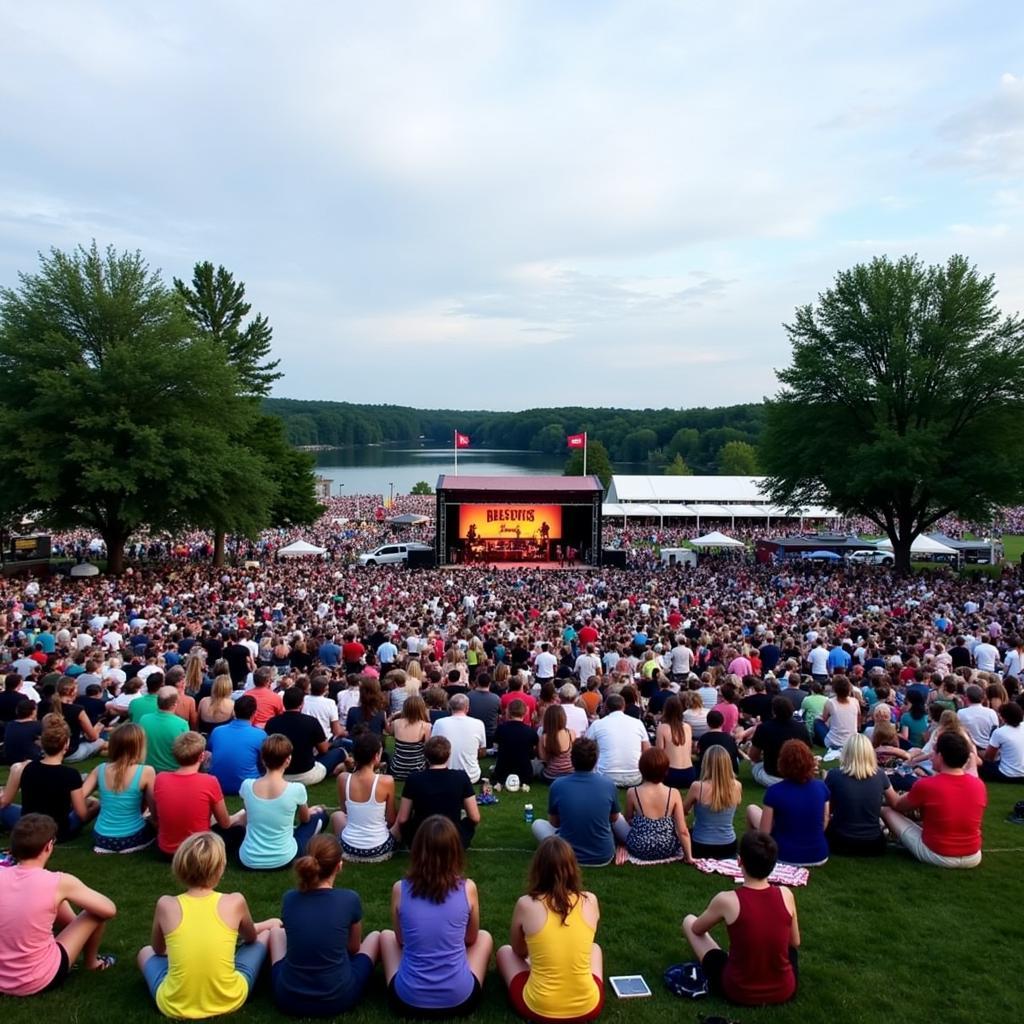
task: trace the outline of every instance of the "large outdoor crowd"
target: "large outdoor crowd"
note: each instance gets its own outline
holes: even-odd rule
[[[88,832],[96,853],[168,860],[184,894],[160,897],[139,966],[162,1013],[196,1019],[237,1010],[268,960],[276,1005],[289,1014],[334,1015],[356,1006],[379,959],[395,1013],[430,1018],[469,1014],[478,1004],[494,943],[480,925],[480,897],[463,864],[494,792],[534,786],[536,856],[497,964],[516,1012],[529,1021],[593,1020],[605,1003],[598,898],[584,889],[580,865],[716,864],[736,858],[744,881],[681,922],[703,985],[741,1005],[785,1002],[797,993],[800,938],[794,892],[768,880],[842,856],[909,856],[944,868],[971,868],[981,863],[985,782],[1024,783],[1021,671],[1024,666],[1024,587],[1015,569],[996,577],[939,572],[900,577],[885,571],[703,559],[697,568],[527,570],[360,568],[343,559],[274,561],[275,535],[241,567],[217,568],[171,548],[142,551],[124,576],[0,580],[0,657],[6,674],[0,707],[9,777],[0,799],[0,819],[10,834],[11,863],[0,869],[0,992],[25,997],[63,984],[76,960],[97,971],[112,965],[100,942],[116,904],[71,875],[48,869],[61,843]],[[408,870],[391,893],[392,929],[363,934],[359,896],[335,884],[344,862],[383,862],[408,846]],[[217,890],[229,858],[254,872],[294,868],[297,885],[284,895],[280,918],[254,922],[243,896]],[[316,537],[360,547],[378,527],[329,522]],[[336,778],[336,810],[310,803],[306,786]],[[757,794],[737,832],[737,811],[754,786]],[[720,923],[728,929],[728,950],[710,936]],[[84,777],[74,765],[100,758]]]

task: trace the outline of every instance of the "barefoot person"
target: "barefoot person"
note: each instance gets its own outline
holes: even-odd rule
[[[186,889],[183,895],[159,897],[154,914],[152,944],[141,949],[136,960],[159,1010],[168,1017],[202,1019],[232,1012],[245,1004],[265,958],[271,930],[282,923],[276,918],[254,924],[245,897],[240,893],[222,893],[215,891],[228,864],[224,840],[209,831],[191,835],[177,848],[172,865],[173,874]]]
[[[531,863],[527,894],[517,900],[510,930],[510,944],[498,949],[497,964],[513,1007],[520,1016],[531,1021],[592,1021],[600,1015],[604,1004],[603,963],[602,949],[594,940],[600,916],[597,896],[584,890],[579,865],[570,844],[554,835],[541,842]]]
[[[72,875],[48,870],[47,864],[55,849],[57,826],[50,816],[30,813],[22,816],[14,826],[10,837],[11,851],[17,864],[0,870],[0,993],[12,996],[27,996],[57,988],[64,981],[80,955],[87,970],[104,970],[115,962],[113,957],[98,952],[105,924],[117,913],[113,902]],[[81,908],[77,915],[72,905]]]
[[[734,1003],[751,1006],[784,1003],[794,996],[797,988],[798,950],[800,939],[795,898],[788,888],[769,884],[768,879],[776,864],[777,844],[767,833],[748,830],[740,840],[738,859],[744,877],[740,888],[717,893],[701,916],[687,915],[682,922],[683,933],[701,964],[712,992]],[[727,926],[730,947],[727,952],[708,933],[720,922]]]

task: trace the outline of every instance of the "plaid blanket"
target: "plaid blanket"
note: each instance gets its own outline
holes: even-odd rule
[[[777,865],[768,879],[769,883],[798,887],[806,886],[809,879],[809,869],[781,863]],[[717,873],[730,877],[737,882],[741,882],[744,877],[736,859],[718,859],[704,858],[694,860],[695,866],[704,873]]]

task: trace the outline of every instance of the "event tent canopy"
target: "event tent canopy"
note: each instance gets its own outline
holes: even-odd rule
[[[959,555],[957,550],[925,535],[920,535],[912,542],[910,550],[912,554],[943,555]],[[878,544],[878,547],[891,550],[893,546],[890,540],[886,539]]]
[[[392,525],[420,525],[430,521],[430,517],[425,515],[410,513],[404,513],[388,518],[387,522]]]
[[[730,548],[740,548],[744,547],[744,543],[729,537],[718,531],[712,531],[712,532],[689,542],[692,547],[702,548],[706,547],[711,548],[715,547]]]
[[[71,567],[69,575],[76,578],[91,577],[99,575],[99,568],[94,564],[87,562],[82,562]]]
[[[326,553],[326,549],[309,543],[302,540],[298,540],[278,550],[278,557],[297,557],[318,556]]]

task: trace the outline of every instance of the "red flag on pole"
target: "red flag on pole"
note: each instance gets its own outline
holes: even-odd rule
[[[570,435],[567,438],[567,446],[571,449],[582,449],[585,445],[585,439],[586,435],[583,432],[578,434]]]
[[[470,436],[463,434],[456,431],[455,436],[455,448],[466,448],[470,447]]]

